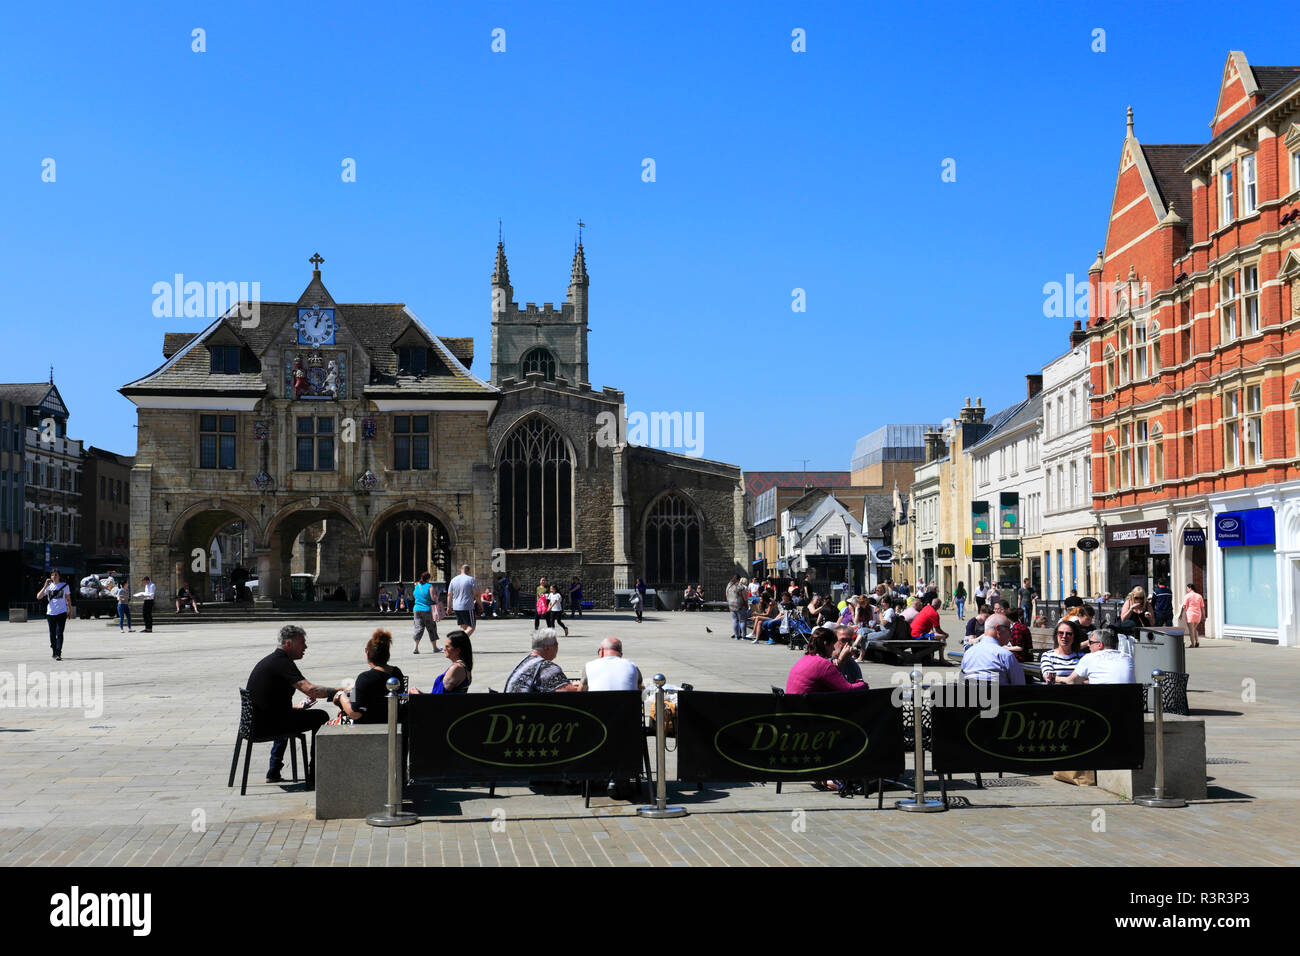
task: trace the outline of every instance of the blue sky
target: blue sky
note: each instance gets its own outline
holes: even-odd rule
[[[134,408],[115,389],[159,365],[163,332],[201,329],[207,321],[154,318],[152,285],[179,272],[196,281],[259,281],[265,300],[295,300],[311,276],[307,256],[320,251],[325,282],[338,301],[403,301],[437,333],[476,338],[475,372],[488,377],[491,267],[500,217],[517,301],[561,301],[565,294],[577,218],[583,218],[590,283],[590,367],[593,384],[624,388],[630,410],[703,412],[705,456],[757,469],[847,469],[855,438],[889,422],[938,422],[976,393],[995,409],[1023,396],[1025,375],[1065,351],[1069,320],[1043,318],[1043,283],[1084,276],[1102,242],[1129,104],[1142,142],[1204,143],[1227,51],[1240,48],[1255,66],[1296,63],[1287,6],[1253,5],[1247,19],[1210,4],[758,4],[467,3],[446,11],[423,3],[228,4],[21,4],[8,9],[0,51],[0,99],[6,144],[0,155],[0,272],[7,298],[0,381],[44,380],[53,361],[74,436],[117,452],[135,451]],[[806,30],[806,53],[791,51],[793,29]],[[791,311],[793,289],[805,289],[806,313]],[[505,29],[506,52],[491,52],[493,29]],[[341,181],[343,159],[356,160],[356,182]],[[205,30],[206,53],[191,51],[193,29]],[[43,159],[55,159],[55,182],[41,182]],[[1105,29],[1105,53],[1091,51],[1095,28]],[[655,160],[656,182],[642,181],[644,158]],[[956,181],[940,179],[946,158],[956,160]]]

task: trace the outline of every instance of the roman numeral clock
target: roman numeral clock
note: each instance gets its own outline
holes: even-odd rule
[[[335,323],[334,310],[330,308],[311,307],[298,309],[297,335],[297,344],[316,347],[335,344]]]

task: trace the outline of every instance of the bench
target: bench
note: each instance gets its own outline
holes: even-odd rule
[[[725,612],[729,611],[729,607],[726,601],[705,601],[702,610],[711,611],[718,611]]]
[[[864,653],[868,660],[878,659],[882,652],[892,655],[901,663],[914,663],[918,661],[941,663],[946,642],[939,640],[914,639],[916,640],[890,640],[868,641],[864,647]],[[904,657],[909,658],[905,662]]]
[[[325,726],[316,735],[315,797],[316,807],[315,818],[319,820],[361,818],[384,809],[387,802],[388,753],[387,748],[387,723]],[[398,736],[400,748],[402,731],[399,725]]]

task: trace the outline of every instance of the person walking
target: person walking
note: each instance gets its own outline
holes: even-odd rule
[[[583,596],[581,578],[575,575],[569,589],[569,607],[577,616],[582,617],[582,604]]]
[[[419,576],[419,582],[413,589],[413,618],[414,654],[420,654],[420,641],[427,629],[433,648],[437,649],[438,637],[437,628],[433,613],[434,598],[430,572],[426,571]]]
[[[546,618],[548,628],[553,628],[558,624],[563,630],[566,637],[570,634],[563,620],[563,597],[557,585],[551,585],[549,592],[546,596],[548,607]]]
[[[470,565],[462,565],[460,574],[453,578],[448,586],[448,595],[449,609],[455,614],[458,626],[468,636],[472,636],[476,627],[475,616],[475,608],[478,592],[477,583],[470,573]]]
[[[956,608],[960,620],[964,620],[964,611],[967,595],[964,582],[959,581],[953,595]]]
[[[1199,592],[1194,584],[1189,582],[1181,609],[1190,643],[1191,648],[1199,647],[1199,632],[1205,613],[1205,599]]]
[[[64,640],[64,634],[69,608],[70,588],[62,580],[59,570],[53,570],[44,585],[36,596],[36,600],[47,599],[46,614],[53,660],[60,661]]]
[[[549,608],[549,603],[546,597],[550,590],[547,576],[542,575],[535,593],[535,611],[534,630],[537,631]]]
[[[143,580],[144,590],[132,596],[143,598],[142,612],[144,623],[144,633],[152,633],[154,603],[156,594],[156,586],[147,575]]]
[[[630,596],[630,601],[638,623],[642,623],[644,596],[639,588],[634,588]]]

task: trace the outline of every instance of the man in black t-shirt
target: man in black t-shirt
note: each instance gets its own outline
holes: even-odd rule
[[[267,777],[267,783],[281,782],[284,751],[290,735],[311,732],[313,739],[312,753],[314,758],[314,735],[329,719],[325,712],[306,710],[318,699],[331,699],[339,693],[338,689],[317,686],[304,678],[295,663],[304,656],[307,645],[305,630],[295,625],[286,625],[280,630],[277,649],[257,663],[250,674],[247,683],[252,703],[254,732],[260,736],[283,731],[287,736],[275,740],[272,746]],[[299,690],[310,698],[302,707],[294,707],[292,703],[294,690]]]
[[[1082,598],[1077,595],[1077,590],[1071,589],[1070,596],[1063,601],[1064,608],[1081,607],[1084,603]]]

